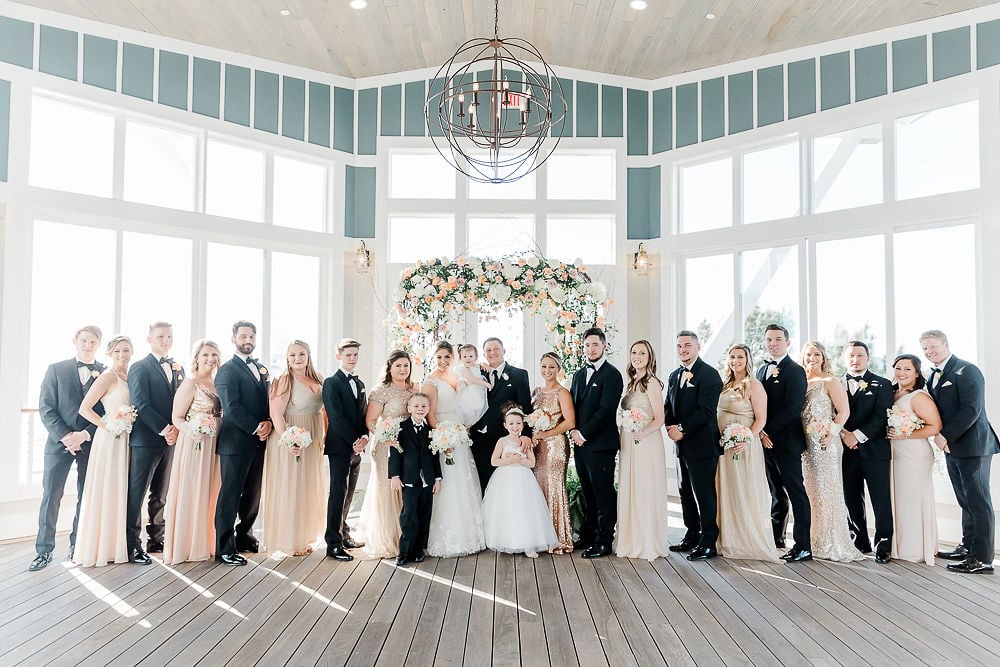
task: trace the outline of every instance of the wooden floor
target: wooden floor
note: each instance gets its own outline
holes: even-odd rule
[[[882,567],[870,560],[850,566],[817,561],[791,566],[722,559],[692,564],[676,554],[654,562],[544,555],[536,560],[486,552],[461,559],[429,559],[417,567],[399,569],[390,561],[337,562],[317,554],[278,562],[257,556],[247,567],[228,567],[209,562],[183,564],[175,568],[124,564],[96,569],[71,567],[62,557],[38,574],[25,571],[34,551],[30,543],[0,546],[0,665],[377,665],[583,664],[642,665],[824,665],[999,664],[1000,577],[952,575],[943,568],[894,562]],[[57,554],[65,556],[65,538],[61,538]]]

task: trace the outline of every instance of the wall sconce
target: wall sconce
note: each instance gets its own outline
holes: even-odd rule
[[[643,276],[647,275],[651,266],[651,263],[642,243],[640,243],[637,251],[633,256],[633,267],[637,275]]]
[[[355,254],[355,268],[357,273],[362,274],[367,274],[371,266],[371,252],[366,247],[365,243],[362,239],[358,248]]]

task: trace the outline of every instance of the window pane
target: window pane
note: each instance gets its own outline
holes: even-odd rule
[[[499,199],[503,200],[512,199],[534,199],[536,190],[536,179],[534,174],[530,174],[514,182],[495,184],[468,180],[469,194],[469,199]]]
[[[867,343],[870,349],[870,366],[875,372],[885,373],[886,340],[884,236],[859,237],[816,243],[817,330],[819,339],[826,345],[832,363],[838,374],[844,371],[843,351],[848,340],[860,340]]]
[[[765,325],[773,322],[784,325],[788,329],[793,346],[788,353],[798,359],[798,346],[802,344],[797,338],[797,317],[799,302],[798,249],[794,245],[775,248],[741,252],[741,272],[742,310],[744,317],[744,342],[751,348],[756,365],[764,358],[763,338]]]
[[[322,368],[319,362],[323,351],[319,350],[318,337],[320,266],[319,258],[315,257],[274,252],[271,256],[271,324],[270,367],[276,376],[286,367],[285,358],[287,347],[292,340],[301,340],[310,345],[314,366]]]
[[[191,211],[195,209],[195,159],[196,141],[194,135],[127,120],[126,125],[124,184],[124,198],[130,201]]]
[[[274,183],[273,224],[287,227],[320,232],[324,231],[327,185],[327,168],[322,165],[283,157],[275,155],[274,160]]]
[[[931,329],[942,329],[948,336],[951,350],[963,359],[975,361],[977,354],[976,267],[975,234],[973,224],[895,234],[893,251],[895,315],[897,353],[904,352],[916,354],[923,359],[918,339],[922,332]],[[928,257],[932,262],[936,269],[928,266]]]
[[[609,153],[589,153],[577,154],[561,152],[550,157],[546,164],[548,183],[548,198],[555,199],[611,200],[615,198],[615,162],[614,155]]]
[[[390,198],[427,198],[450,199],[455,197],[456,172],[438,153],[415,154],[398,153],[390,155]]]
[[[36,95],[32,100],[29,181],[30,185],[110,198],[112,192],[114,153],[114,116]]]
[[[455,225],[453,216],[425,217],[392,216],[389,221],[389,263],[407,263],[439,257],[452,257],[455,252]]]
[[[898,119],[895,124],[896,136],[897,199],[905,199],[978,188],[980,184],[979,163],[979,113],[978,100],[934,110]]]
[[[534,233],[534,220],[532,216],[483,216],[469,218],[468,227],[469,248],[467,254],[472,256],[496,258],[515,252],[531,252],[537,249]]]
[[[192,241],[184,239],[125,232],[122,243],[122,331],[133,339],[135,362],[150,352],[146,340],[149,324],[155,321],[166,321],[173,324],[174,342],[171,355],[188,370],[191,365],[191,351]],[[208,337],[223,346],[229,336],[219,339],[215,333]]]
[[[206,213],[210,214],[259,222],[263,220],[264,167],[265,163],[264,153],[259,151],[210,140],[207,145],[206,204]]]
[[[679,181],[680,195],[680,232],[685,233],[718,228],[733,225],[732,185],[733,181],[733,161],[731,157],[720,160],[681,168]]]
[[[800,210],[799,146],[797,141],[743,155],[743,221],[747,223],[786,218],[798,215]]]
[[[233,323],[240,319],[252,321],[258,328],[256,357],[264,348],[262,337],[263,273],[263,253],[260,249],[209,243],[207,260],[206,311],[206,337],[219,343],[223,353],[223,361],[231,356],[233,345],[226,343],[231,340]]]
[[[614,217],[581,217],[572,218],[556,217],[549,217],[547,221],[547,256],[567,262],[575,262],[582,259],[584,264],[614,264],[616,255],[615,244],[615,224]]]
[[[727,347],[736,340],[734,300],[734,285],[733,256],[728,254],[714,256],[685,259],[685,319],[681,327],[692,329],[698,334],[702,345],[701,355],[709,364],[716,365],[722,359]]]
[[[838,210],[879,203],[883,200],[882,134],[880,124],[816,138],[813,142],[813,211],[818,212]]]

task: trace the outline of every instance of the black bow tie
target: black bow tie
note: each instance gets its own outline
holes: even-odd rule
[[[764,365],[765,367],[771,365],[777,365],[778,362],[773,360],[767,360]]]
[[[862,380],[864,376],[862,375],[847,375],[847,377],[848,381],[852,380],[860,382]]]
[[[158,360],[160,364],[168,364],[172,366],[174,363],[174,359],[172,358],[166,357],[162,357]]]
[[[86,368],[92,371],[96,369],[96,362],[87,363],[77,360],[77,368]]]
[[[246,361],[246,362],[249,366],[251,364],[255,366],[259,363],[257,358],[248,357]]]
[[[348,379],[352,381],[356,381],[357,379],[357,375],[352,373],[351,373],[347,375]]]
[[[596,367],[594,363],[589,363],[589,362],[585,364],[585,368],[593,370],[596,370]]]
[[[414,423],[414,429],[418,432],[423,428],[424,424],[422,423],[416,424],[418,423]]]
[[[938,373],[942,372],[942,369],[938,367],[932,367],[932,374]]]

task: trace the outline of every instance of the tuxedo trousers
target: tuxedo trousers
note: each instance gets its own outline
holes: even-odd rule
[[[891,460],[863,459],[859,452],[845,447],[842,462],[842,473],[845,497],[849,518],[849,525],[856,548],[864,552],[871,551],[873,543],[875,552],[890,552],[894,532],[892,502],[891,475]],[[870,543],[865,503],[865,485],[867,485],[875,520],[874,542]]]
[[[480,483],[480,487],[484,493],[494,470],[491,460],[498,438],[492,436],[488,433],[480,433],[473,430],[472,437],[473,442],[471,447],[472,453]]]
[[[357,469],[353,465],[353,460],[356,455],[350,452],[339,452],[327,455],[330,473],[330,486],[328,498],[325,537],[328,550],[340,547],[348,534],[345,530],[347,512],[350,505],[350,495],[347,491],[351,485],[351,476],[356,488],[357,476]]]
[[[402,494],[402,507],[400,518],[401,534],[399,544],[399,555],[411,559],[423,555],[428,543],[433,500],[433,490],[431,486],[412,485],[403,487]]]
[[[141,510],[143,501],[148,493],[147,511],[148,515],[148,523],[146,527],[148,543],[163,543],[165,534],[164,513],[174,450],[173,446],[161,447],[134,447],[130,448],[128,491],[126,511],[126,540],[129,551],[141,547]]]
[[[802,472],[802,453],[787,452],[764,448],[765,462],[768,484],[772,498],[772,525],[776,543],[784,542],[786,531],[789,505],[794,516],[793,540],[795,548],[811,550],[811,505],[804,487]]]
[[[254,451],[235,454],[219,454],[221,484],[214,519],[216,535],[216,556],[238,554],[237,542],[241,540],[248,540],[259,509],[264,447],[255,447]]]
[[[75,456],[66,451],[52,453],[46,452],[44,456],[43,479],[43,492],[38,521],[39,526],[35,545],[37,554],[51,553],[55,546],[55,536],[59,512],[69,471],[75,462],[77,467],[77,502],[69,542],[70,546],[75,546],[79,517],[89,458],[89,446],[87,450],[81,449]]]
[[[257,445],[244,481],[237,514],[238,520],[235,529],[235,540],[238,548],[252,541],[253,537],[252,532],[259,513],[265,458],[265,446]]]
[[[946,454],[947,469],[959,505],[962,511],[962,542],[968,550],[970,556],[986,563],[992,563],[994,559],[995,519],[990,490],[990,475],[992,455],[977,457],[959,458]]]
[[[717,516],[718,502],[716,484],[716,477],[718,466],[718,457],[700,458],[689,458],[682,455],[678,459],[678,483],[683,519],[686,529],[685,539],[697,540],[698,546],[715,548],[719,535]]]
[[[592,451],[584,447],[574,447],[574,460],[584,499],[584,515],[579,537],[580,541],[600,547],[612,548],[617,515],[617,492],[615,488],[615,462],[618,451],[614,449]]]
[[[350,460],[346,491],[342,511],[342,519],[340,533],[343,539],[350,537],[350,527],[348,523],[348,518],[356,491],[362,459],[361,454],[353,454]]]

